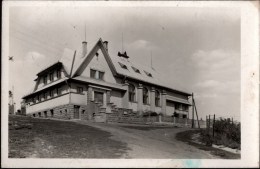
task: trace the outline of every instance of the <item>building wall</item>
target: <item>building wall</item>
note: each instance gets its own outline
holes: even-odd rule
[[[67,94],[69,93],[65,94],[61,96],[45,101],[38,103],[35,104],[27,107],[27,112],[25,113],[29,114],[34,112],[38,112],[46,109],[47,108],[51,108],[61,105],[70,103],[69,102],[69,94]]]
[[[104,77],[104,81],[112,83],[116,83],[116,80],[111,71],[106,60],[105,59],[105,58],[101,50],[99,49],[97,53],[99,53],[98,57],[96,56],[91,60],[89,64],[82,73],[81,76],[88,77],[90,77],[90,69],[98,70],[104,72],[105,72]]]
[[[119,91],[114,90],[112,91],[111,92],[110,102],[115,104],[117,107],[122,108],[122,101],[123,97],[122,99],[122,93]]]
[[[129,102],[129,109],[131,109],[136,112],[137,110],[137,102]]]
[[[81,94],[71,93],[71,103],[73,104],[75,104],[78,105],[76,104],[81,105],[87,105],[87,94]]]
[[[186,100],[189,98],[185,95],[183,95],[172,92],[168,91],[166,91],[167,93],[167,95],[172,96],[183,99],[187,99]]]
[[[66,104],[57,106],[51,108],[47,107],[44,109],[40,111],[28,114],[32,117],[43,118],[50,118],[67,119],[74,119],[74,114],[75,106],[78,106],[79,108],[79,118],[77,119],[87,120],[88,116],[87,111],[87,106],[85,105],[79,105],[70,104]],[[38,115],[40,114],[41,116]]]
[[[175,107],[174,102],[172,102],[166,101],[166,115],[168,116],[172,116],[175,110]]]

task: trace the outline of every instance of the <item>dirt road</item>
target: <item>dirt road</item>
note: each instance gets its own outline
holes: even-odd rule
[[[111,137],[112,139],[126,143],[129,148],[126,154],[120,158],[130,158],[149,159],[153,158],[158,159],[206,159],[218,158],[205,151],[204,151],[180,141],[176,140],[175,137],[176,133],[187,130],[186,128],[159,127],[138,126],[119,124],[88,123],[81,121],[76,122],[94,127],[95,127],[104,131],[110,132],[113,136]]]

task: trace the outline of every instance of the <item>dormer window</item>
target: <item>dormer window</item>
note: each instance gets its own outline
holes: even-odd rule
[[[127,66],[119,62],[118,62],[121,67],[121,68],[126,69],[127,69]]]
[[[132,68],[135,72],[140,74],[140,70],[132,66]]]
[[[152,77],[152,74],[146,71],[143,72],[145,72],[147,76]]]

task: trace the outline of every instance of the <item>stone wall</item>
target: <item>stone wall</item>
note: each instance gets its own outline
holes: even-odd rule
[[[107,114],[107,122],[120,123],[140,124],[152,123],[160,121],[158,116],[145,117],[138,115],[138,113],[133,111],[130,109],[118,108],[118,110],[117,111],[113,110],[111,114]]]

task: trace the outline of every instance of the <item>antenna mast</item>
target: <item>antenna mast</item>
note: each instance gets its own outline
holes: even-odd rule
[[[123,31],[122,34],[122,54],[124,50],[123,45]]]
[[[86,40],[86,22],[85,24],[85,42]]]

